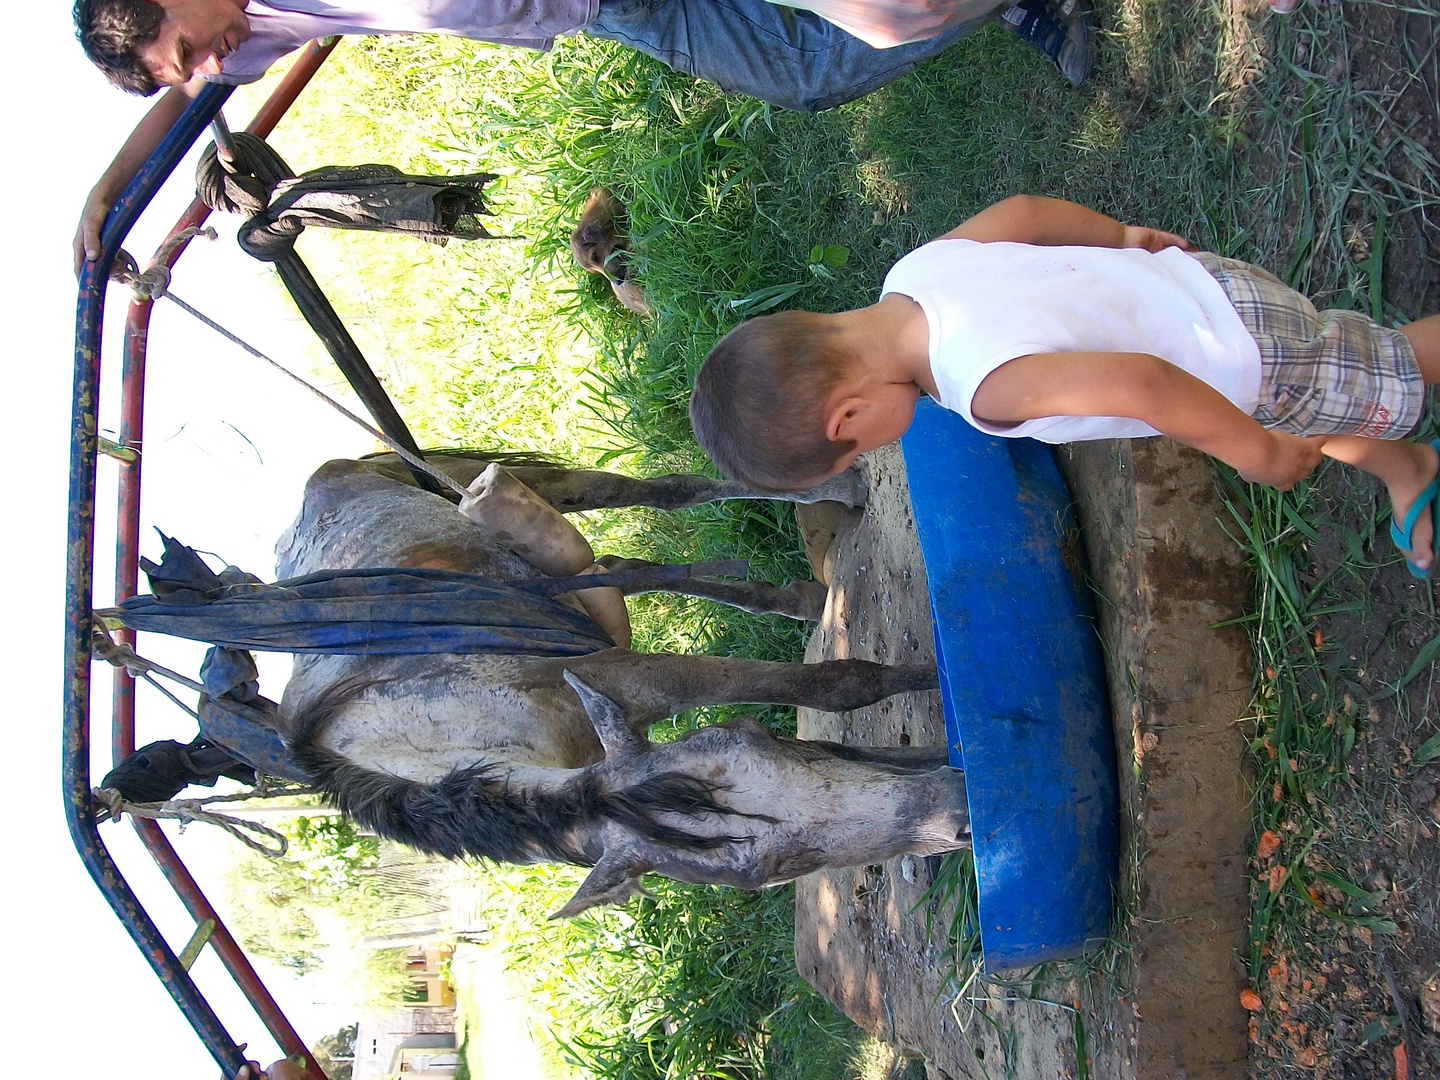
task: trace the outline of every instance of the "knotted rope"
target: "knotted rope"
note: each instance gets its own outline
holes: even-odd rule
[[[287,853],[289,841],[283,834],[260,823],[206,809],[211,803],[230,803],[268,796],[269,792],[259,787],[237,795],[223,795],[197,799],[180,799],[154,803],[136,803],[127,801],[119,791],[111,788],[98,787],[91,790],[92,797],[99,805],[96,819],[118,821],[123,814],[148,820],[176,820],[182,823],[199,822],[218,826],[256,852],[268,858],[281,858]],[[269,844],[253,837],[265,837]]]
[[[154,678],[154,674],[159,674],[200,693],[204,692],[203,684],[190,679],[179,673],[142,658],[129,647],[113,640],[98,618],[92,630],[91,645],[92,654],[118,668],[123,668],[132,679],[142,679],[184,712],[199,722],[201,718],[196,710],[182,701],[165,686]]]
[[[134,257],[122,249],[118,252],[110,273],[110,279],[128,285],[139,300],[153,300],[167,295],[172,273],[166,262],[170,255],[180,246],[198,235],[213,241],[218,235],[213,227],[190,226],[178,231],[166,240],[157,251],[152,265],[145,271],[141,272]]]
[[[153,672],[164,676],[199,693],[206,692],[203,684],[172,670],[141,657],[129,646],[118,642],[113,638],[100,620],[96,619],[92,628],[91,645],[91,654],[118,668],[124,668],[132,679],[144,677]]]

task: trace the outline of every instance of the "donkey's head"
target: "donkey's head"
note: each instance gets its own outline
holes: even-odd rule
[[[598,842],[602,852],[579,890],[554,917],[571,916],[601,903],[622,903],[641,890],[639,881],[648,870],[685,881],[755,888],[781,883],[813,870],[874,863],[902,853],[931,854],[970,844],[963,774],[948,767],[912,775],[841,756],[820,745],[775,738],[750,717],[694,731],[671,743],[655,744],[636,736],[619,706],[567,670],[565,678],[581,698],[606,754],[603,761],[582,771],[595,790],[598,815],[588,826],[588,847]]]

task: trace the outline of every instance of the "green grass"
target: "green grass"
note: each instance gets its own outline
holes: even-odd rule
[[[1289,19],[1251,23],[1213,6],[1140,0],[1101,7],[1106,32],[1098,74],[1078,92],[997,26],[981,32],[906,79],[840,111],[807,118],[721,95],[612,44],[576,37],[543,56],[444,40],[346,43],[274,140],[296,167],[376,159],[422,172],[496,171],[497,231],[524,239],[436,247],[311,229],[303,249],[423,442],[505,445],[640,473],[707,469],[684,420],[689,384],[707,348],[739,319],[772,307],[848,308],[872,301],[886,267],[906,251],[998,199],[1021,190],[1071,198],[1126,220],[1183,232],[1199,246],[1260,262],[1320,299],[1393,319],[1416,316],[1418,297],[1385,286],[1423,250],[1421,217],[1435,209],[1438,167],[1393,93],[1360,85],[1348,68],[1371,47],[1357,21],[1378,7],[1309,4]],[[599,1075],[844,1075],[848,1052],[834,1015],[793,975],[785,890],[750,896],[664,884],[630,914],[582,920],[552,962],[540,940],[519,933],[515,962],[558,973],[543,984],[570,1021],[565,1053]],[[1315,619],[1357,605],[1375,568],[1372,507],[1342,566],[1318,585],[1304,577],[1317,511],[1307,487],[1286,496],[1231,481],[1226,489],[1237,539],[1253,553],[1258,591],[1249,624],[1256,643],[1256,833],[1279,828],[1288,883],[1255,893],[1250,970],[1261,980],[1267,944],[1300,932],[1311,905],[1306,846],[1358,728],[1333,659],[1314,646]],[[806,573],[789,512],[777,504],[734,504],[669,515],[632,511],[587,516],[580,524],[604,551],[668,559],[749,557],[756,574],[777,582]],[[634,605],[638,646],[797,660],[804,630],[783,619],[753,619],[704,602],[653,596]],[[635,319],[570,264],[565,238],[590,186],[608,184],[628,202],[638,272],[657,316]],[[965,911],[974,883],[961,858],[949,859],[933,896],[957,990],[975,975],[976,945]],[[1368,920],[1366,900],[1331,882],[1346,903],[1326,910],[1340,920]],[[673,732],[726,712],[708,709],[670,725]],[[788,731],[794,715],[767,709],[769,723]],[[1096,961],[1109,973],[1124,967],[1114,949]],[[646,994],[630,993],[637,964],[646,972]]]
[[[659,879],[651,883],[654,894],[622,909],[598,909],[569,921],[549,922],[545,916],[563,904],[585,873],[572,867],[495,867],[472,869],[472,877],[482,894],[492,943],[504,948],[507,968],[531,987],[535,1012],[548,1018],[549,1063],[556,1073],[647,1080],[672,1077],[738,1078],[793,1077],[808,1080],[842,1075],[859,1050],[858,1032],[803,982],[795,971],[791,925],[793,898],[788,888],[752,892],[691,886]],[[458,997],[469,999],[463,984]]]

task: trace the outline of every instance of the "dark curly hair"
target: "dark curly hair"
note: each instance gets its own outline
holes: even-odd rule
[[[158,84],[138,56],[139,50],[156,40],[165,14],[164,9],[154,0],[76,0],[73,11],[77,37],[88,58],[97,66],[111,83],[131,93],[148,97],[156,92]]]

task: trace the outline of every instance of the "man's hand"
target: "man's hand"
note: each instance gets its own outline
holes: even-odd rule
[[[1325,436],[1298,436],[1282,431],[1267,428],[1268,444],[1263,460],[1253,465],[1236,469],[1245,481],[1267,484],[1281,490],[1288,490],[1311,473],[1320,462],[1325,441]]]
[[[98,258],[100,247],[100,236],[103,225],[115,198],[102,181],[89,192],[73,241],[74,269],[77,278],[85,261]]]
[[[73,242],[74,267],[77,278],[85,260],[98,258],[104,221],[111,207],[192,100],[207,83],[201,75],[182,85],[170,87],[159,97],[122,146],[87,198]]]
[[[1143,249],[1152,253],[1156,253],[1168,247],[1177,247],[1187,251],[1191,249],[1187,240],[1179,235],[1148,227],[1125,225],[1121,247]]]
[[[306,1080],[307,1075],[305,1070],[287,1057],[271,1064],[267,1070],[262,1070],[258,1064],[252,1061],[243,1066],[236,1075],[235,1080]]]

